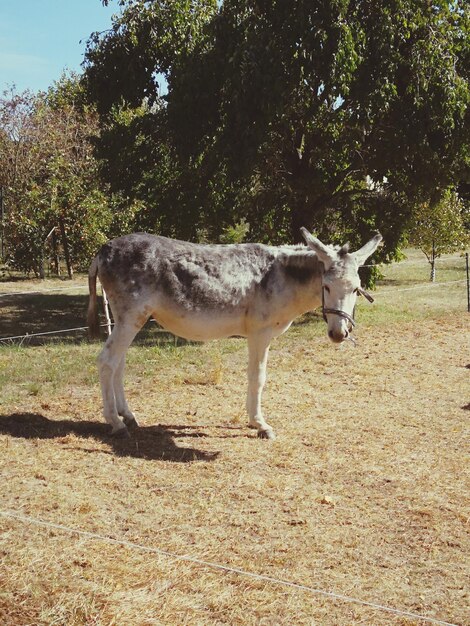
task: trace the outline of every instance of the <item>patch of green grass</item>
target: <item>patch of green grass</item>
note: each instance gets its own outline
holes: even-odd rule
[[[406,257],[403,261],[383,267],[384,280],[379,281],[378,286],[392,286],[398,288],[402,288],[422,283],[425,285],[430,283],[430,278],[431,266],[428,262],[424,254],[418,250],[408,248],[405,252]],[[444,255],[436,260],[436,281],[441,283],[465,278],[465,256],[459,253]]]
[[[97,381],[97,374],[95,358],[97,351],[95,346],[86,344],[77,345],[61,344],[55,344],[50,346],[25,347],[13,346],[0,348],[0,401],[14,398],[17,391],[17,385],[21,386],[25,393],[29,395],[45,395],[67,385],[80,385],[89,386]]]
[[[446,255],[436,261],[436,283],[430,282],[430,265],[422,252],[412,249],[405,250],[406,257],[404,261],[383,267],[384,278],[377,282],[376,289],[371,292],[376,302],[370,304],[362,298],[358,299],[356,314],[358,323],[369,325],[393,324],[434,317],[439,318],[446,314],[461,311],[465,315],[466,309],[465,257],[460,254]]]
[[[42,388],[41,384],[40,384],[36,382],[31,382],[26,385],[26,389],[29,395],[36,396],[40,395],[41,390]]]

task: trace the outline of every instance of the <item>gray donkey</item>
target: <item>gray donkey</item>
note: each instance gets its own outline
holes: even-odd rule
[[[99,334],[97,309],[96,280],[98,276],[109,300],[114,319],[114,328],[98,358],[104,418],[112,427],[112,434],[127,435],[127,426],[137,426],[136,419],[126,401],[123,384],[126,351],[137,333],[151,316],[165,329],[178,336],[191,340],[201,341],[232,336],[247,337],[249,351],[247,409],[250,426],[257,429],[259,438],[275,438],[273,429],[264,419],[261,407],[262,391],[265,383],[268,352],[271,340],[285,332],[296,317],[321,305],[328,325],[328,335],[333,342],[340,343],[349,337],[354,325],[353,313],[357,295],[363,292],[357,270],[376,250],[382,238],[379,233],[355,253],[349,253],[347,245],[339,249],[325,245],[302,227],[305,245],[273,247],[261,244],[207,245],[190,243],[144,233],[137,233],[114,239],[103,245],[91,264],[89,272],[89,292],[88,323],[92,337]]]

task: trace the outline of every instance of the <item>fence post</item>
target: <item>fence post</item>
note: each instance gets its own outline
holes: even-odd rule
[[[470,314],[470,279],[469,258],[469,253],[467,252],[465,256],[466,256],[466,270],[467,290],[467,310]]]
[[[106,330],[108,337],[110,336],[111,332],[111,321],[109,311],[109,305],[105,290],[102,288],[103,303],[103,307],[106,323]]]

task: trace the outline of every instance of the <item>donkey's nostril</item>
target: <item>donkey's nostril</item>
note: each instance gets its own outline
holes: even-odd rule
[[[335,343],[341,343],[345,338],[343,332],[333,331],[335,330],[329,330],[328,333],[329,338]]]

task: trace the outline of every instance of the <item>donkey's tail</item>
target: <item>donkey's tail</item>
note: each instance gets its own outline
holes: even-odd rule
[[[90,265],[88,277],[89,293],[89,300],[87,316],[88,334],[90,338],[99,338],[100,334],[99,315],[98,317],[97,299],[96,282],[98,270],[98,257],[95,257]]]

